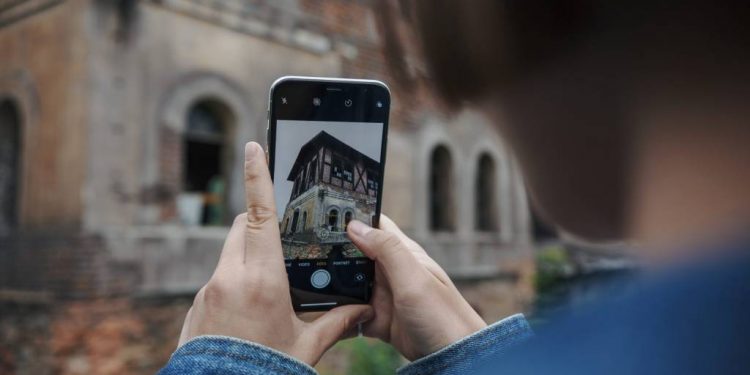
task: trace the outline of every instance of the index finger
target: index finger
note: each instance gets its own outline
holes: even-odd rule
[[[245,250],[245,264],[257,261],[274,264],[283,267],[283,256],[281,248],[278,220],[275,208],[273,185],[263,149],[257,142],[248,142],[245,148],[244,176],[247,214]]]
[[[353,243],[367,256],[380,265],[394,292],[407,286],[420,285],[414,281],[422,275],[418,261],[413,253],[395,233],[373,228],[357,220],[352,220],[348,226],[348,232]]]

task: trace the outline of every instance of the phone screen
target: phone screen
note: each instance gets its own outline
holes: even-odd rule
[[[368,302],[371,294],[374,269],[371,261],[349,240],[346,230],[350,221],[358,220],[377,227],[380,213],[389,103],[388,92],[384,85],[365,81],[316,80],[288,78],[276,83],[272,89],[269,119],[269,156],[274,184],[279,229],[293,303],[297,310],[325,310],[339,305]]]

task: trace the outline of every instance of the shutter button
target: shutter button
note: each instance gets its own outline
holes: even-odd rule
[[[320,289],[324,288],[330,283],[331,277],[329,272],[322,269],[314,271],[311,277],[311,283],[313,287]]]

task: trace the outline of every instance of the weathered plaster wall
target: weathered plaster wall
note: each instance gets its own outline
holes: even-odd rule
[[[31,17],[22,18],[4,26],[0,34],[0,97],[10,97],[19,105],[22,116],[22,173],[20,185],[20,223],[25,230],[44,230],[79,227],[83,208],[81,196],[87,156],[88,120],[85,109],[88,104],[88,88],[86,84],[87,62],[85,58],[88,48],[85,41],[81,18],[87,2],[80,0],[71,0],[52,7]]]
[[[101,32],[101,11],[91,11],[87,24],[92,42],[91,66],[95,66],[90,80],[94,96],[91,111],[92,125],[90,170],[87,193],[86,227],[92,230],[143,224],[160,224],[158,210],[140,197],[157,183],[171,183],[180,175],[166,176],[159,167],[162,159],[179,160],[180,155],[166,155],[160,151],[165,147],[160,138],[160,129],[165,127],[178,133],[182,131],[188,109],[197,99],[214,98],[227,105],[234,116],[233,173],[229,182],[231,212],[238,213],[244,208],[244,193],[242,189],[242,157],[244,143],[251,140],[265,142],[267,95],[271,83],[280,76],[292,74],[334,76],[340,72],[340,60],[335,54],[317,54],[236,32],[152,5],[139,5],[131,38],[127,42],[115,43],[107,32]]]

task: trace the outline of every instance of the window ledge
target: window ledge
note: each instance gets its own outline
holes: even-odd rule
[[[224,240],[229,231],[230,226],[188,226],[172,224],[158,224],[156,225],[148,225],[128,227],[122,231],[133,237],[144,239],[183,238],[216,239]]]

